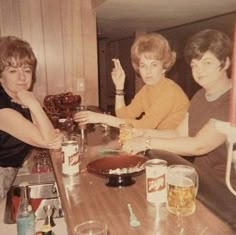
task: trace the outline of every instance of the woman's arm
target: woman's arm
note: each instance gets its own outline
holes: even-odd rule
[[[124,98],[124,91],[125,75],[124,71],[120,63],[119,59],[114,59],[116,58],[112,59],[113,63],[114,63],[114,67],[111,73],[111,75],[113,82],[115,86],[116,91],[115,98],[115,110],[122,108],[122,107],[126,106]]]
[[[18,99],[17,102],[18,102],[28,108],[29,108],[33,121],[33,123],[25,118],[18,112],[12,109],[6,108],[0,110],[0,129],[19,139],[24,142],[34,146],[48,148],[50,144],[57,138],[58,134],[54,129],[50,121],[39,103],[35,98],[31,92],[26,91],[22,91],[17,94]]]
[[[186,113],[184,118],[182,122],[178,125],[176,129],[164,130],[150,129],[134,128],[133,133],[134,131],[134,136],[139,137],[145,137],[158,138],[156,137],[163,138],[171,138],[184,137],[188,136],[188,125],[189,113]]]
[[[100,113],[98,113],[90,111],[84,111],[82,112],[78,112],[73,116],[74,121],[79,123],[79,125],[83,125],[91,123],[101,123],[106,124],[110,126],[117,127],[119,127],[120,124],[125,123],[125,120],[115,117],[114,116]]]
[[[124,146],[124,150],[129,151],[134,150],[134,152],[144,151],[147,147],[151,149],[157,149],[169,151],[183,156],[199,156],[207,153],[217,148],[226,141],[226,136],[222,134],[215,128],[214,121],[211,120],[198,132],[196,136],[192,137],[187,137],[167,138],[169,139],[163,138],[151,138],[147,146],[146,138],[142,137],[143,138],[136,138],[127,142]]]
[[[184,156],[200,156],[209,152],[215,149],[225,142],[226,140],[226,136],[219,132],[216,128],[213,121],[209,121],[197,134],[196,136],[192,137],[188,137],[172,138],[168,140],[162,139],[154,139],[152,144],[158,148],[172,152]]]

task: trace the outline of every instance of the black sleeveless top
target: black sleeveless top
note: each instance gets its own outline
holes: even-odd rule
[[[32,147],[7,133],[1,130],[0,131],[0,166],[3,167],[19,167],[23,164],[24,159],[31,149]],[[6,108],[10,108],[15,110],[22,114],[25,118],[31,121],[32,121],[29,109],[22,108],[20,105],[13,102],[11,102],[11,97],[7,95],[7,94],[1,85],[0,86],[0,109]]]

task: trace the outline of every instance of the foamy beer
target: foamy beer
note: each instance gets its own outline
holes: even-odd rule
[[[194,213],[196,209],[196,197],[198,189],[198,174],[194,168],[186,165],[173,165],[168,167],[167,174],[167,207],[168,211],[176,215],[186,216]]]
[[[166,202],[166,180],[167,162],[164,160],[157,159],[154,159],[146,161],[145,165],[146,175],[146,189],[147,201],[157,204],[161,204]]]
[[[122,123],[124,124],[120,124],[119,127],[119,140],[121,145],[123,145],[126,141],[131,139],[133,136],[133,131],[132,133],[133,125],[128,123]]]

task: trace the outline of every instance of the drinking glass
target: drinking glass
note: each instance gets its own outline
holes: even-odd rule
[[[102,132],[102,143],[105,144],[109,143],[111,139],[111,128],[108,124],[104,123],[100,123],[102,124],[98,124],[101,126]],[[111,115],[112,114],[108,111],[104,111],[103,114],[107,115]]]
[[[119,132],[120,130],[119,137],[119,141],[122,146],[125,142],[133,137],[133,131],[132,133],[133,125],[128,123],[122,123],[124,124],[120,124],[119,127]]]
[[[101,221],[91,220],[82,223],[76,226],[75,226],[74,230],[74,234],[77,235],[107,235],[107,225]]]
[[[33,173],[41,173],[43,168],[43,164],[42,157],[40,155],[36,155],[34,158],[33,163],[34,161],[34,164],[32,170]]]
[[[198,175],[196,171],[193,167],[185,165],[170,165],[167,170],[167,207],[168,211],[178,216],[185,216],[190,215],[194,213],[196,209],[196,197],[198,189]]]
[[[81,133],[81,147],[83,152],[85,151],[86,147],[86,125],[78,125],[79,129]],[[73,114],[75,114],[75,113],[88,110],[87,107],[88,106],[82,105],[78,106],[73,109]]]
[[[33,162],[34,163],[32,169],[32,173],[44,173],[52,171],[52,168],[49,156],[47,151],[42,151],[38,152],[34,157]]]

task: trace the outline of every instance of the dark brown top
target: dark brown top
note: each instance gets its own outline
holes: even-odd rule
[[[200,89],[191,100],[191,104],[189,110],[189,136],[193,137],[197,134],[202,127],[211,119],[215,119],[223,121],[228,121],[229,117],[229,91],[220,97],[216,100],[210,102],[206,100],[205,95],[205,89]],[[221,146],[210,152],[200,157],[196,157],[194,163],[195,165],[205,169],[206,168],[210,169],[209,173],[213,177],[217,178],[217,180],[220,180],[223,184],[224,180],[225,170],[227,157],[227,153],[226,144],[222,144]]]
[[[199,187],[199,199],[209,208],[235,228],[236,228],[236,207],[234,206],[236,203],[236,197],[230,192],[225,183],[225,179],[227,156],[228,153],[226,144],[223,144],[211,152],[204,155],[196,157],[193,164],[197,167],[200,178]],[[229,119],[229,103],[230,99],[229,95],[230,91],[227,92],[214,101],[209,102],[205,97],[205,90],[201,88],[194,96],[191,101],[191,104],[189,110],[189,135],[194,137],[197,133],[211,118],[227,122]],[[232,184],[236,185],[236,175],[234,170],[232,173]]]

